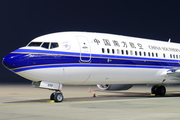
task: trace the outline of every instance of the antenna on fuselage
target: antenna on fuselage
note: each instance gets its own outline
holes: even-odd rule
[[[170,43],[171,42],[171,38],[169,38],[168,42]]]

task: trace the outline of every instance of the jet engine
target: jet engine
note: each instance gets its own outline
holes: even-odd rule
[[[102,90],[108,90],[112,91],[119,90],[126,90],[130,89],[133,85],[129,84],[105,84],[103,85],[97,84],[97,87]]]

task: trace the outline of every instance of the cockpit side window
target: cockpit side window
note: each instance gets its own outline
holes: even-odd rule
[[[27,46],[33,46],[38,47],[43,43],[41,42],[32,42]]]
[[[50,49],[51,49],[59,47],[58,43],[51,43]]]
[[[44,42],[42,46],[41,47],[48,49],[49,47],[49,42]]]

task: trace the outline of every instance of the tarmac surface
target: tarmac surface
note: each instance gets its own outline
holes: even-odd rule
[[[150,95],[151,88],[146,86],[133,86],[130,90],[124,91],[104,91],[100,90],[95,86],[63,86],[62,92],[64,96],[64,101],[60,103],[55,103],[49,100],[49,96],[53,91],[48,90],[44,89],[34,88],[30,85],[0,85],[0,120],[51,120],[59,119],[64,120],[150,120],[154,119],[163,120],[180,120],[180,86],[170,86],[166,87],[168,93],[163,97]],[[95,90],[96,97],[93,97],[93,92],[94,88]],[[89,92],[89,87],[91,87],[92,92]]]

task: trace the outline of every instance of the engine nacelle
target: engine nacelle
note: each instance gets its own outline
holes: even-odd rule
[[[116,90],[126,90],[130,89],[133,85],[127,84],[109,84],[111,85],[107,84],[103,85],[97,84],[97,87],[102,90],[113,90],[111,91]]]

